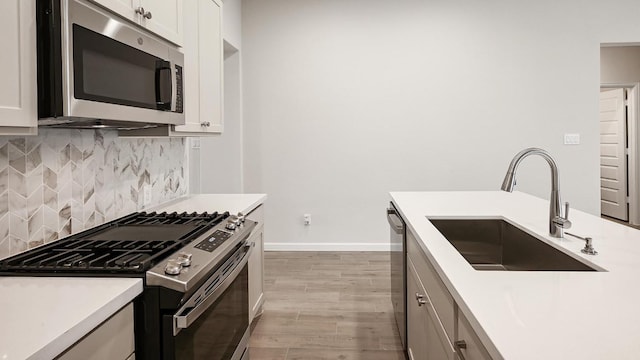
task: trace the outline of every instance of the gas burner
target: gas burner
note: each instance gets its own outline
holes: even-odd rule
[[[67,273],[101,273],[112,274],[143,273],[164,258],[200,236],[229,217],[229,213],[175,213],[138,212],[113,221],[4,260],[0,262],[0,271]]]

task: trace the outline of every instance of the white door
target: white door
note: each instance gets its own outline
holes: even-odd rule
[[[626,221],[628,220],[627,192],[627,162],[625,150],[626,146],[626,120],[625,89],[613,89],[600,92],[600,150],[601,196],[601,214]]]

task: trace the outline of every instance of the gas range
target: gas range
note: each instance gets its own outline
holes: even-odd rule
[[[87,274],[123,275],[143,273],[167,256],[192,241],[211,228],[222,222],[229,217],[229,213],[201,213],[155,213],[137,212],[105,224],[62,239],[1,261],[0,262],[0,272],[13,272],[46,273],[68,276]]]
[[[136,359],[240,359],[245,356],[248,337],[248,259],[253,247],[249,240],[256,223],[246,219],[242,213],[233,216],[228,213],[197,213],[138,212],[0,261],[0,276],[52,276],[139,277],[145,281],[143,294],[134,301],[136,344]],[[208,338],[217,331],[222,342],[211,344]],[[220,318],[227,319],[220,324]]]

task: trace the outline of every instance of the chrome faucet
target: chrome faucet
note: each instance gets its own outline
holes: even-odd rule
[[[551,167],[551,191],[550,200],[549,223],[549,232],[552,237],[563,238],[563,230],[571,228],[571,223],[568,219],[569,207],[569,202],[565,203],[564,216],[561,211],[559,188],[558,171],[557,166],[554,160],[548,152],[539,148],[527,148],[515,155],[510,164],[501,187],[502,191],[512,192],[515,184],[515,173],[518,166],[523,159],[530,155],[538,155],[544,158]]]

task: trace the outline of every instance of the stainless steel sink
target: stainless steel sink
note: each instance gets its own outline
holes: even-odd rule
[[[502,219],[429,219],[432,223],[468,262],[477,270],[528,271],[595,271],[597,270],[577,260]]]

